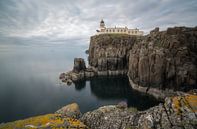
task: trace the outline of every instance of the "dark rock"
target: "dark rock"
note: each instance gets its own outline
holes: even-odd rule
[[[81,71],[83,71],[87,68],[86,67],[84,59],[80,58],[76,58],[75,57],[74,62],[73,72],[78,73]]]

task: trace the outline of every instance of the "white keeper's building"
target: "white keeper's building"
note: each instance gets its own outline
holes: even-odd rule
[[[100,30],[97,30],[97,34],[104,34],[108,33],[109,34],[114,34],[112,33],[117,34],[124,34],[133,35],[140,36],[144,34],[144,32],[143,31],[139,31],[139,29],[135,28],[137,29],[129,29],[126,27],[121,27],[107,28],[106,29],[105,24],[103,20],[101,20],[100,25]]]

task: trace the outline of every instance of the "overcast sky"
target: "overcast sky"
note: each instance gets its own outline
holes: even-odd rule
[[[157,26],[163,29],[170,26],[197,26],[197,0],[0,0],[0,36],[3,37],[35,38],[42,39],[59,40],[82,39],[89,39],[89,36],[95,34],[95,30],[99,27],[99,21],[103,18],[107,26],[127,26],[131,28],[138,28],[146,32],[150,31],[152,29]]]

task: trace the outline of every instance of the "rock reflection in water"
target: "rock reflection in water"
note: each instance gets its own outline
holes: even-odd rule
[[[127,77],[121,77],[117,76],[115,77],[96,77],[89,80],[87,80],[91,82],[89,83],[90,87],[91,93],[95,96],[100,100],[119,100],[126,101],[129,107],[135,107],[139,110],[144,110],[149,108],[153,106],[158,104],[159,102],[158,100],[151,96],[137,91],[132,89],[130,85]],[[75,86],[76,90],[80,90],[82,89],[86,87],[84,86],[88,86],[85,80],[81,81],[79,81],[75,83]]]

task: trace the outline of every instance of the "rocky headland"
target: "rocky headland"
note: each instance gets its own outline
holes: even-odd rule
[[[165,99],[165,97],[177,95],[176,91],[187,91],[193,89],[197,87],[197,27],[193,28],[183,27],[176,27],[172,28],[169,28],[165,31],[159,31],[159,28],[156,28],[150,32],[150,34],[143,36],[133,36],[121,34],[104,34],[92,36],[90,40],[89,50],[88,51],[89,55],[88,59],[89,65],[86,69],[85,60],[80,58],[75,58],[73,70],[69,72],[60,74],[60,78],[64,82],[69,84],[78,80],[83,79],[87,79],[91,77],[98,76],[125,75],[127,75],[129,79],[132,88],[152,95],[160,99]]]
[[[67,73],[62,73],[60,77],[65,82],[74,82],[81,79],[87,79],[96,76],[127,75],[129,79],[132,88],[141,92],[149,94],[163,101],[164,102],[147,110],[134,112],[133,109],[128,108],[125,106],[121,106],[115,105],[102,107],[90,112],[85,113],[80,119],[82,121],[89,127],[93,129],[102,129],[106,128],[115,129],[126,128],[149,129],[162,128],[167,129],[171,128],[176,129],[178,128],[183,129],[192,129],[197,128],[197,116],[196,112],[197,106],[197,97],[196,93],[197,83],[197,27],[192,28],[184,27],[179,27],[169,28],[165,31],[159,31],[158,26],[147,35],[143,36],[133,36],[117,34],[106,34],[91,36],[88,53],[89,55],[88,59],[89,65],[86,69],[84,60],[80,58],[76,58],[74,61],[74,66],[73,70]],[[192,89],[193,94],[187,92]]]

